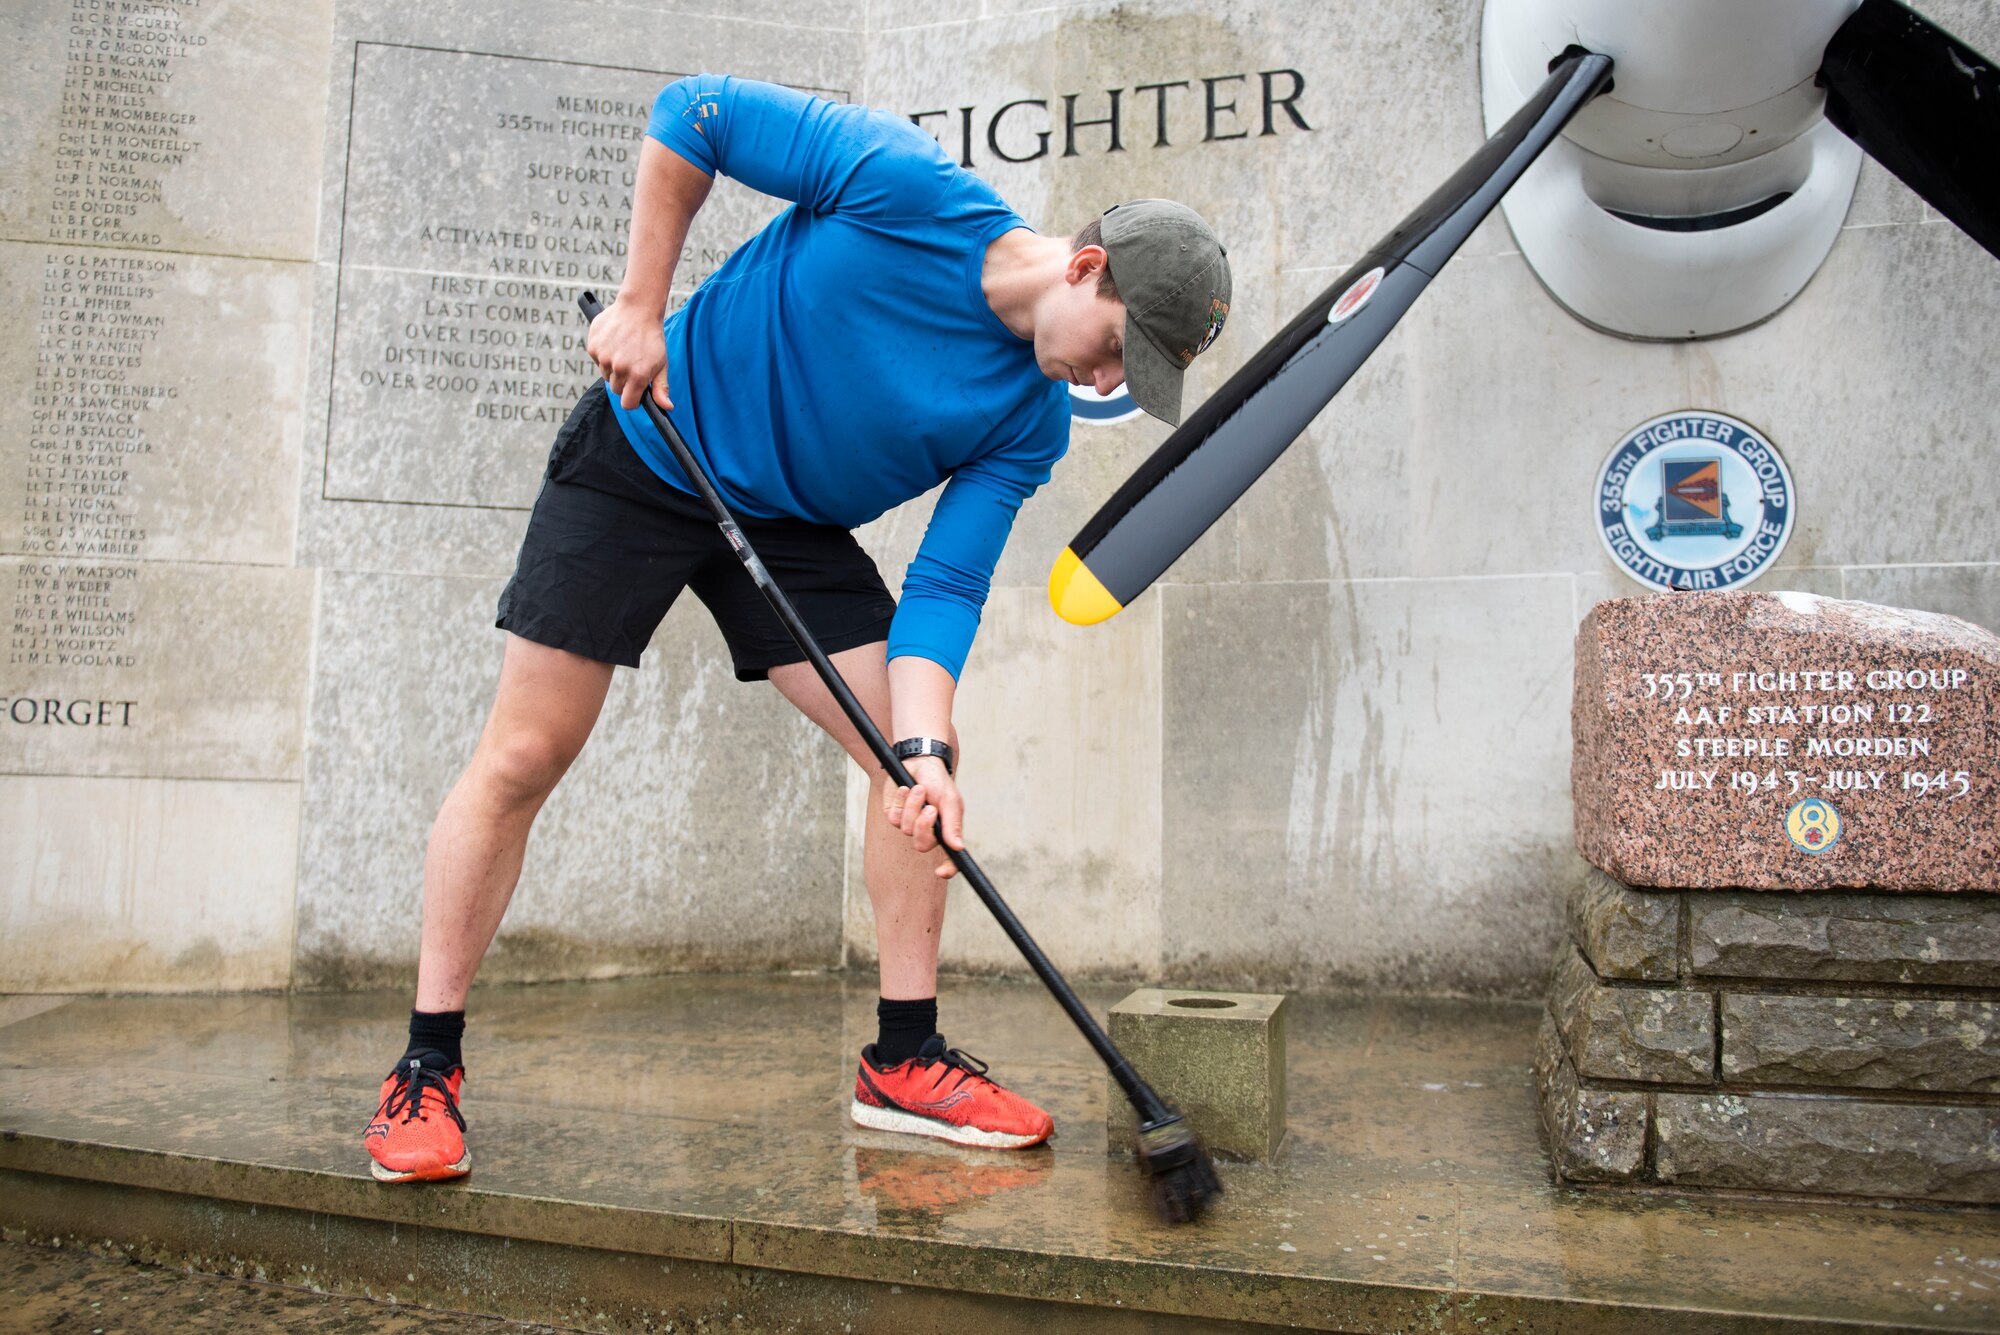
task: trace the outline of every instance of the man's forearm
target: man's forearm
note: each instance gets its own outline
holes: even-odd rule
[[[674,273],[694,217],[708,195],[713,179],[657,140],[643,138],[635,181],[626,271],[619,290],[619,299],[654,317],[664,316]]]
[[[952,713],[956,681],[946,668],[926,658],[906,655],[891,659],[888,664],[891,692],[892,742],[911,737],[928,737],[949,742],[952,738]]]

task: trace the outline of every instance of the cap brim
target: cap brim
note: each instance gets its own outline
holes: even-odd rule
[[[1180,423],[1184,368],[1161,352],[1128,315],[1124,335],[1124,370],[1126,386],[1133,399],[1143,411],[1173,426]]]

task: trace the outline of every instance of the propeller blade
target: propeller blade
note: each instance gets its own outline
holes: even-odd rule
[[[1585,102],[1608,86],[1611,58],[1574,48],[1553,66],[1551,75],[1519,111],[1423,203],[1287,325],[1187,419],[1084,526],[1058,559],[1049,578],[1050,601],[1065,621],[1086,625],[1107,619],[1140,595],[1267,470],[1368,358],[1483,218]]]
[[[1993,62],[1895,0],[1864,0],[1829,42],[1817,79],[1827,93],[1826,118],[1991,253],[2000,258],[2000,122],[2000,77]]]

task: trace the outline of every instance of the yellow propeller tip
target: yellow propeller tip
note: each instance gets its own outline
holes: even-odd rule
[[[1102,622],[1122,610],[1122,606],[1072,550],[1066,547],[1052,568],[1049,580],[1050,601],[1057,614],[1070,624],[1087,625]]]

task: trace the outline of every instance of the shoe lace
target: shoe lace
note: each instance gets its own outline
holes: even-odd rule
[[[467,1126],[457,1107],[444,1072],[423,1066],[421,1060],[413,1059],[407,1065],[399,1067],[395,1074],[397,1082],[384,1104],[383,1120],[392,1120],[401,1112],[405,1121],[423,1119],[423,1094],[433,1089],[438,1095],[444,1111],[458,1126],[462,1132]]]
[[[993,1083],[987,1078],[988,1064],[956,1048],[947,1048],[941,1056],[933,1060],[932,1064],[942,1068],[934,1079],[931,1088],[935,1092],[946,1077],[956,1073],[957,1077],[950,1087],[954,1091],[970,1079]]]

